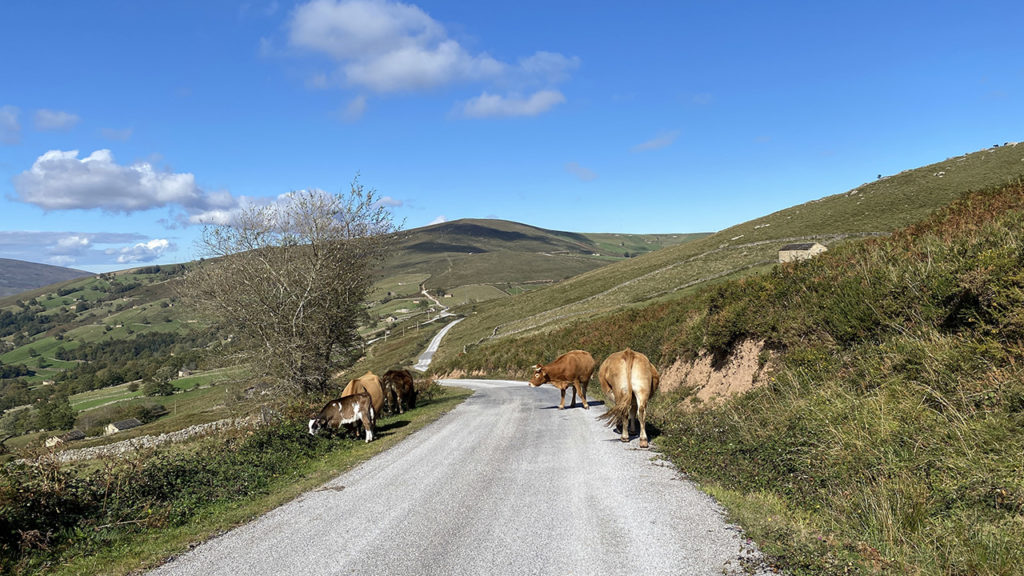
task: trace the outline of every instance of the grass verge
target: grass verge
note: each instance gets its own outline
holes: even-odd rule
[[[187,550],[190,546],[242,524],[322,484],[355,465],[392,446],[446,413],[472,393],[461,388],[442,388],[414,410],[378,421],[379,438],[370,444],[352,439],[314,438],[304,434],[305,421],[294,416],[277,425],[210,438],[165,449],[160,449],[78,468],[54,466],[6,467],[0,478],[0,570],[12,574],[125,574],[159,565],[166,558]]]

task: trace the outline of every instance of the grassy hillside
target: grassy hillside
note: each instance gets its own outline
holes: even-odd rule
[[[917,221],[965,192],[1008,183],[1024,174],[1024,146],[1008,145],[964,155],[867,183],[855,189],[780,211],[727,229],[713,235],[612,264],[578,275],[559,284],[496,303],[482,303],[464,311],[470,316],[446,337],[447,345],[438,353],[441,359],[484,340],[547,331],[575,322],[655,300],[676,298],[703,284],[770,269],[777,260],[777,250],[786,243],[813,240],[833,248],[849,239],[884,234]]]
[[[370,337],[377,337],[393,327],[393,321],[422,321],[430,316],[428,309],[436,306],[420,294],[421,285],[436,296],[449,295],[442,303],[447,307],[502,300],[509,296],[531,291],[609,264],[706,236],[708,234],[663,234],[641,235],[602,233],[577,233],[548,230],[503,220],[465,219],[410,230],[403,233],[395,254],[385,263],[371,298],[370,315],[372,322],[363,333]]]
[[[847,243],[805,263],[774,266],[770,272],[706,287],[692,297],[637,307],[541,334],[485,344],[458,359],[458,367],[507,374],[560,351],[581,346],[599,358],[628,345],[647,353],[661,368],[706,350],[725,358],[741,341],[765,341],[773,372],[764,385],[725,404],[701,404],[683,387],[658,398],[650,413],[659,434],[655,443],[680,467],[715,495],[775,562],[795,574],[1024,574],[1024,337],[1024,184],[1015,184],[972,194],[890,237]]]
[[[91,275],[91,273],[80,270],[3,258],[0,258],[0,298],[82,277]]]
[[[511,285],[555,282],[618,260],[686,241],[702,235],[637,235],[585,234],[548,230],[513,222],[498,220],[464,219],[414,229],[404,233],[396,254],[387,262],[382,274],[385,278],[403,274],[422,274],[430,276],[424,281],[428,289],[447,289],[472,284]]]

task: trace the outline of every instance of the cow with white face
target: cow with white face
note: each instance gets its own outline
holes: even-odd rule
[[[310,434],[315,436],[324,428],[329,430],[336,431],[342,426],[354,424],[357,428],[361,423],[365,431],[365,439],[367,443],[373,440],[375,425],[376,414],[370,394],[364,393],[359,393],[332,400],[325,405],[316,417],[310,420],[308,426]]]

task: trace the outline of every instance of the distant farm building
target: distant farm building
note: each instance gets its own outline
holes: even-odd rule
[[[81,430],[74,429],[60,436],[55,436],[48,439],[44,442],[46,447],[53,447],[67,442],[84,439],[86,436]]]
[[[109,435],[114,434],[143,425],[142,422],[134,418],[108,424],[105,429],[104,435]]]
[[[811,243],[803,243],[789,244],[782,247],[779,251],[779,262],[782,263],[799,261],[809,259],[828,250],[825,246],[816,242]]]

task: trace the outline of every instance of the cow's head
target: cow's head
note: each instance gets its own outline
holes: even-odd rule
[[[316,436],[323,426],[324,422],[318,418],[309,420],[308,427],[310,435]]]
[[[546,371],[542,365],[539,364],[535,366],[535,372],[528,384],[532,387],[538,387],[550,380]]]

